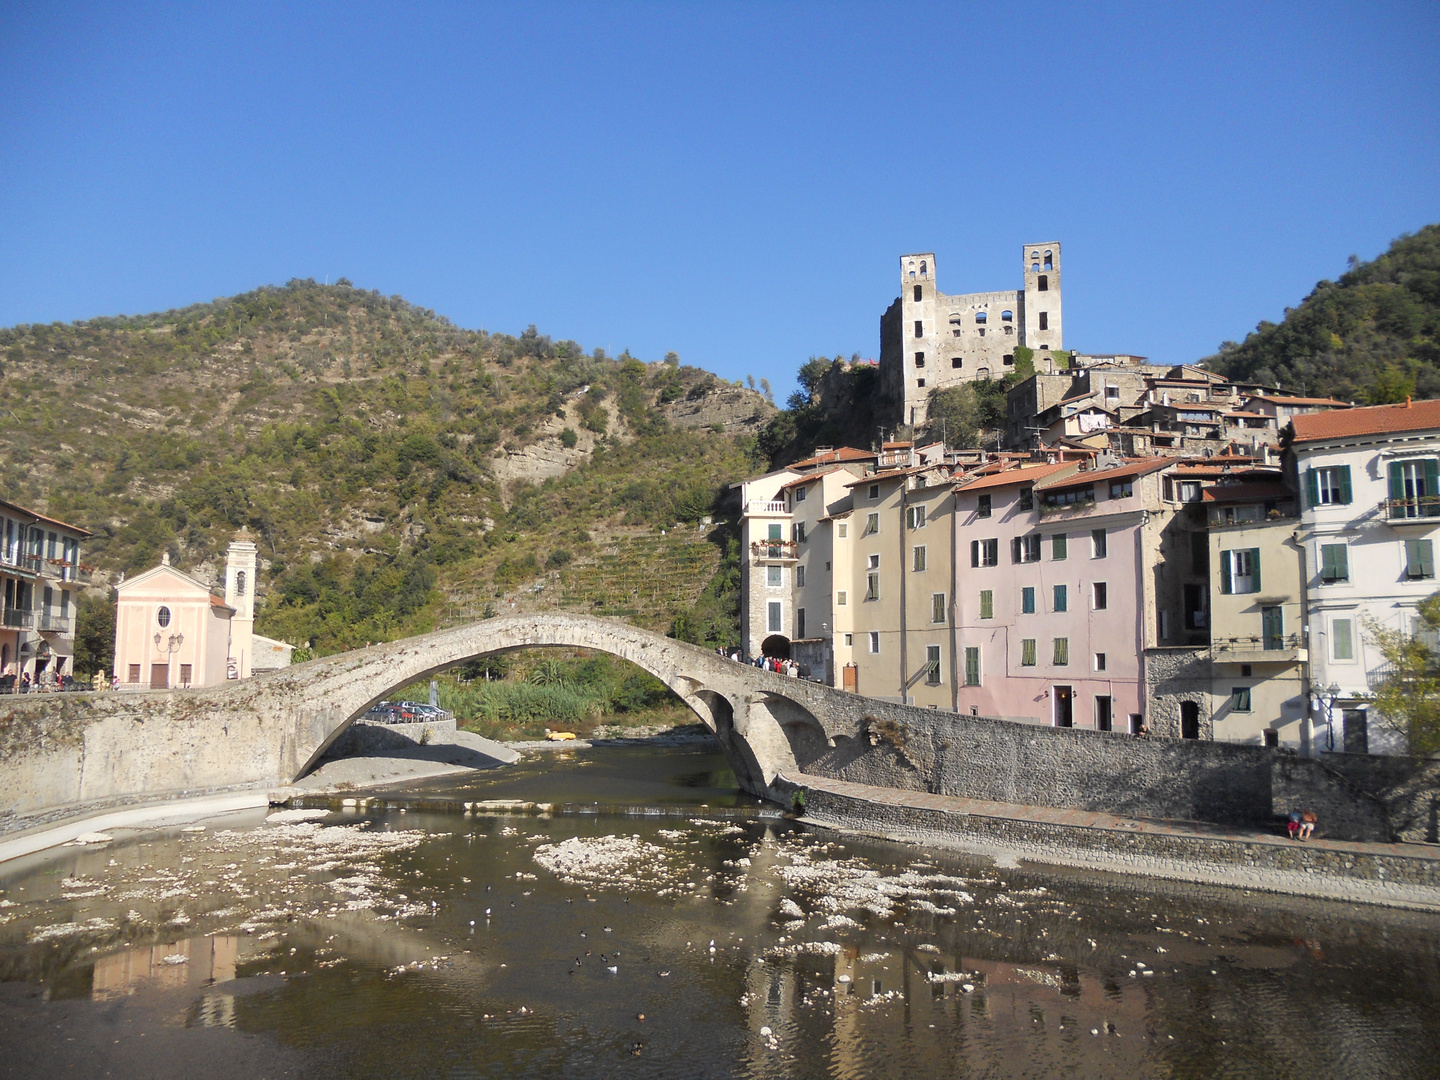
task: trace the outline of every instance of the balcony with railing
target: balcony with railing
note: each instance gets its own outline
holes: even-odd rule
[[[30,574],[38,574],[40,570],[40,565],[43,560],[38,556],[18,552],[13,555],[0,555],[0,571],[10,570]]]
[[[758,560],[787,561],[798,559],[799,547],[797,543],[789,541],[754,541],[750,546],[752,559]]]
[[[788,515],[789,511],[785,499],[775,500],[752,500],[747,503],[746,510],[746,516],[765,516]]]
[[[26,629],[32,628],[34,619],[33,612],[19,609],[12,608],[5,611],[0,618],[0,624],[7,628]]]
[[[1412,521],[1419,523],[1432,523],[1440,518],[1440,495],[1393,499],[1386,499],[1381,504],[1381,509],[1387,520],[1392,523]]]
[[[1210,649],[1212,661],[1225,663],[1293,663],[1308,661],[1308,651],[1303,636],[1297,633],[1271,635],[1267,634],[1229,637],[1212,637]]]
[[[73,617],[57,615],[48,613],[41,613],[38,617],[38,629],[42,632],[49,632],[67,634],[73,632],[74,622]]]

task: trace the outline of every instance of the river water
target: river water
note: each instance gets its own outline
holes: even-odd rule
[[[197,825],[115,835],[111,843],[46,853],[0,870],[0,1077],[471,1077],[1420,1077],[1440,1074],[1440,921],[1430,916],[1023,866],[908,845],[858,840],[798,826],[738,793],[722,757],[706,746],[577,750],[407,792],[423,802],[225,816]],[[557,804],[554,811],[466,812],[462,803],[499,798]]]

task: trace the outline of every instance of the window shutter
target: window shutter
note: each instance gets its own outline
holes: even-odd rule
[[[1392,462],[1389,466],[1389,477],[1390,499],[1399,501],[1405,498],[1404,482],[1402,464],[1398,462]]]
[[[979,540],[971,540],[971,563],[972,567],[979,567],[980,563],[979,544]]]
[[[1432,497],[1440,493],[1440,460],[1434,459],[1425,459],[1423,463],[1425,482],[1425,488],[1424,495]]]
[[[1220,553],[1221,573],[1221,594],[1232,594],[1232,551],[1223,549]]]
[[[1334,561],[1334,567],[1336,575],[1336,580],[1348,580],[1348,548],[1343,545],[1333,545]]]
[[[1321,545],[1322,580],[1327,582],[1336,580],[1335,554],[1336,550],[1335,545]]]
[[[1433,543],[1428,538],[1416,541],[1418,560],[1421,572],[1420,576],[1426,578],[1434,578]]]
[[[1012,563],[1020,563],[1022,556],[1022,541],[1020,537],[1016,537],[1011,540],[1012,558]]]
[[[1319,489],[1319,482],[1317,470],[1313,469],[1306,470],[1306,485],[1307,505],[1312,508],[1320,504]]]
[[[1352,500],[1350,465],[1344,465],[1337,469],[1339,484],[1339,501],[1343,504],[1350,504]]]
[[[1260,549],[1250,549],[1252,572],[1252,591],[1257,593],[1261,591],[1261,572]]]

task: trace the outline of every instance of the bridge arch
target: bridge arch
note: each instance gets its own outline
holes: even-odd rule
[[[777,774],[804,766],[826,742],[824,725],[811,708],[794,699],[792,680],[740,664],[709,651],[616,621],[559,613],[501,617],[326,658],[252,680],[273,695],[291,689],[293,723],[284,731],[279,770],[290,781],[308,772],[336,739],[367,710],[399,688],[481,656],[537,647],[570,647],[605,652],[635,664],[667,685],[715,736],[744,790],[763,795]],[[786,692],[754,692],[756,682],[779,684]]]

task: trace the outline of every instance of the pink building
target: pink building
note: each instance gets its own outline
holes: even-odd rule
[[[230,679],[243,679],[259,671],[288,666],[294,647],[253,633],[256,547],[244,534],[228,547],[223,598],[213,592],[210,585],[171,566],[167,554],[161,565],[117,585],[115,671],[122,689],[158,689],[212,686]]]
[[[1145,681],[1141,665],[1155,596],[1146,571],[1147,503],[1153,503],[1154,475],[1173,463],[1155,460],[1084,472],[1073,462],[1016,466],[963,484],[955,493],[956,624],[959,710],[1019,721],[1110,730],[1136,730],[1144,715]]]

